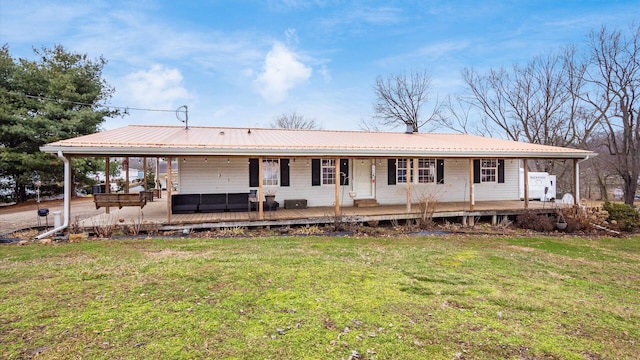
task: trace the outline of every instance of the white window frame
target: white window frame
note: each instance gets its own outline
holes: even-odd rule
[[[498,183],[498,159],[480,159],[480,183]]]
[[[263,174],[262,182],[263,186],[279,186],[280,182],[280,159],[272,158],[264,158],[262,161],[263,170]]]
[[[436,183],[436,159],[432,158],[420,158],[415,161],[416,167],[417,179],[417,183]]]
[[[335,159],[321,159],[321,185],[335,185],[337,172]]]
[[[399,184],[403,184],[407,183],[407,180],[410,175],[410,169],[411,159],[403,158],[399,158],[397,159],[396,160],[396,183]]]

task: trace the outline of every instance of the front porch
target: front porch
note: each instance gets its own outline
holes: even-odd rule
[[[321,225],[334,223],[338,221],[354,223],[381,221],[402,221],[419,218],[423,210],[420,204],[413,204],[408,212],[406,204],[398,205],[381,205],[373,207],[341,207],[341,214],[336,215],[335,207],[331,206],[300,209],[288,209],[280,208],[274,211],[265,211],[262,221],[259,217],[259,213],[255,211],[211,213],[172,214],[170,223],[167,218],[167,195],[163,197],[147,203],[143,209],[136,207],[111,208],[109,214],[105,213],[80,221],[77,226],[85,231],[90,231],[97,226],[116,224],[125,225],[140,225],[145,228],[150,227],[162,231],[189,229],[214,229],[219,228],[312,225]],[[489,218],[494,224],[506,216],[516,216],[526,210],[524,201],[477,201],[471,210],[468,202],[446,202],[436,203],[432,218],[447,218],[454,222],[474,221],[478,217]],[[553,214],[557,209],[569,205],[547,202],[529,201],[527,210]]]

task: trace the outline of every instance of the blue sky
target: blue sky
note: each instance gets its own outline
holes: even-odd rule
[[[361,120],[371,118],[374,98],[373,85],[376,77],[410,70],[427,70],[432,76],[432,98],[441,98],[465,91],[460,73],[466,66],[481,70],[527,62],[533,57],[572,43],[584,44],[590,31],[605,26],[622,29],[639,20],[640,5],[639,1],[443,1],[347,1],[317,0],[217,1],[104,0],[64,1],[1,0],[0,5],[0,44],[8,44],[13,57],[35,58],[31,48],[61,44],[68,50],[87,54],[93,58],[104,56],[108,61],[103,76],[117,90],[109,105],[135,108],[172,109],[188,105],[190,125],[268,127],[276,116],[294,111],[318,122],[325,129],[357,130]],[[173,112],[132,111],[129,116],[107,120],[103,126],[107,129],[133,124],[181,125]]]

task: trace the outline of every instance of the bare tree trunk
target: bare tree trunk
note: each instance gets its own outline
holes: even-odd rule
[[[613,165],[617,173],[622,179],[624,183],[625,203],[633,206],[640,169],[640,29],[639,25],[632,28],[627,39],[621,31],[609,31],[603,26],[599,32],[593,32],[590,37],[591,41],[592,63],[593,71],[585,73],[585,80],[591,87],[591,91],[581,95],[582,99],[593,107],[606,135],[606,149],[613,157]]]

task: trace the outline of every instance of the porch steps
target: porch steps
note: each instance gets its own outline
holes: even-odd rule
[[[379,205],[375,199],[355,199],[354,202],[354,207],[362,208],[369,207],[375,207]]]

